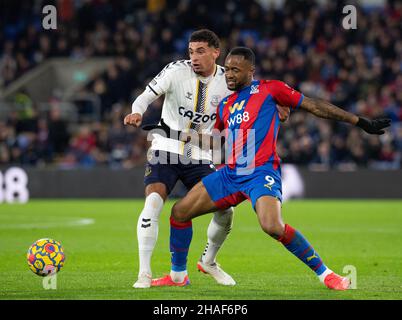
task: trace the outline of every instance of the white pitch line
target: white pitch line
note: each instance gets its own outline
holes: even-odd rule
[[[33,229],[31,228],[40,229],[44,229],[62,227],[77,227],[90,225],[95,223],[95,219],[84,218],[82,219],[75,220],[64,222],[56,222],[46,223],[16,224],[0,224],[0,229]]]

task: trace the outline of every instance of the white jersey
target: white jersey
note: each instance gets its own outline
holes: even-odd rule
[[[214,126],[216,117],[217,107],[221,100],[232,93],[227,87],[224,74],[224,67],[216,65],[214,74],[206,78],[196,74],[192,69],[190,60],[180,60],[168,64],[148,85],[146,90],[150,90],[154,93],[155,98],[165,94],[161,117],[168,126],[172,129],[187,132],[192,129],[205,134],[210,134]],[[152,150],[161,150],[183,155],[185,143],[177,140],[164,137],[158,134],[154,134],[151,147]],[[191,152],[186,151],[188,156],[197,160],[212,160],[212,155],[211,151],[203,150],[196,146],[191,146]]]

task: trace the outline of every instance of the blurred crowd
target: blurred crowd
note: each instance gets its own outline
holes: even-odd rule
[[[345,30],[342,25],[344,3],[340,1],[328,1],[320,5],[314,1],[285,0],[282,6],[276,7],[269,1],[198,1],[192,0],[170,1],[157,0],[141,1],[118,1],[94,0],[84,1],[60,0],[54,2],[58,11],[58,29],[49,31],[43,30],[41,25],[43,1],[9,1],[0,20],[0,87],[4,87],[49,57],[67,57],[74,59],[105,56],[114,58],[106,71],[97,75],[81,89],[81,93],[93,93],[100,97],[101,115],[99,121],[71,123],[61,115],[58,98],[52,96],[51,109],[43,111],[34,103],[13,111],[0,121],[0,165],[11,163],[36,166],[51,165],[63,168],[90,167],[97,165],[129,168],[145,163],[148,144],[145,133],[122,125],[122,118],[131,111],[131,103],[153,77],[170,61],[187,58],[187,40],[192,31],[206,26],[216,32],[221,39],[221,65],[230,47],[241,45],[251,47],[256,54],[257,64],[256,78],[280,79],[309,96],[325,99],[345,109],[363,116],[373,118],[384,116],[390,117],[393,122],[391,129],[381,136],[370,136],[351,126],[319,119],[300,111],[293,112],[281,130],[278,142],[278,152],[284,162],[308,166],[317,170],[332,168],[351,170],[360,167],[383,169],[395,169],[401,167],[402,139],[402,1],[387,1],[384,7],[357,6],[357,29]],[[160,98],[150,106],[144,118],[146,123],[159,120],[162,103]]]

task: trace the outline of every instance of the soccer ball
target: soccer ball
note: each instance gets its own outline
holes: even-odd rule
[[[27,255],[27,260],[29,268],[36,274],[40,276],[45,276],[54,274],[58,272],[63,267],[65,259],[63,248],[59,242],[55,240],[47,238],[43,238],[45,239],[40,239],[33,243],[28,250]]]

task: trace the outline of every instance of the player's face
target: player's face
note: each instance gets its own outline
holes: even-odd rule
[[[195,73],[199,74],[205,77],[209,76],[215,72],[215,63],[217,58],[219,57],[220,51],[219,49],[213,47],[209,47],[207,42],[189,42],[189,54],[191,61],[192,67]]]
[[[254,66],[247,60],[245,60],[243,56],[233,55],[228,55],[225,61],[225,76],[228,89],[233,91],[237,91],[251,84],[253,77],[254,70]]]

